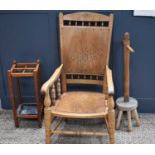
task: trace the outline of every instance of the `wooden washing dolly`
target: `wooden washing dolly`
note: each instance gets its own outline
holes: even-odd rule
[[[132,129],[132,118],[136,120],[137,127],[138,126],[140,126],[140,122],[137,111],[138,103],[138,101],[134,98],[129,96],[129,92],[130,80],[129,81],[130,77],[130,53],[134,51],[130,45],[130,39],[129,34],[127,31],[124,35],[123,46],[124,44],[124,97],[121,97],[116,100],[116,102],[117,108],[119,112],[118,113],[118,117],[116,127],[116,129],[120,129],[121,123],[123,112],[127,112],[128,124],[128,131],[131,131]]]

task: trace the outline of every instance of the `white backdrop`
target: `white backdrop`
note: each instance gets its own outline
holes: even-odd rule
[[[134,10],[134,16],[148,16],[155,17],[155,10]]]

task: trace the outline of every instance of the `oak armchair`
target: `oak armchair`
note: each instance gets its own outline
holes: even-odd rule
[[[45,121],[46,143],[51,143],[51,136],[54,134],[59,134],[96,136],[103,136],[108,135],[109,137],[110,143],[115,143],[115,120],[114,103],[113,99],[114,89],[112,77],[112,71],[108,68],[110,48],[112,28],[113,22],[113,15],[106,16],[101,14],[86,12],[82,12],[80,13],[76,13],[65,15],[64,16],[61,12],[59,16],[60,34],[61,64],[55,71],[48,81],[42,86],[41,90],[45,95],[44,101],[45,109]],[[98,132],[57,130],[58,127],[63,119],[64,118],[73,118],[85,119],[90,118],[92,119],[101,118],[105,119],[106,124],[108,132]],[[102,92],[73,91],[68,91],[66,86],[70,84],[79,84],[100,85],[102,88]],[[54,129],[51,129],[52,120],[56,117],[62,118],[58,123]]]

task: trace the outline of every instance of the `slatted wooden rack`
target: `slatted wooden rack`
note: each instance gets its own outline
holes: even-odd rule
[[[18,63],[15,61],[14,61],[10,70],[8,70],[8,81],[10,92],[11,101],[12,105],[13,115],[16,128],[17,127],[19,127],[19,123],[18,119],[21,118],[33,119],[37,119],[38,121],[38,126],[41,127],[41,118],[42,114],[43,106],[41,102],[39,92],[41,84],[40,76],[41,76],[40,66],[40,62],[38,59],[37,62],[31,63]],[[34,82],[35,101],[37,101],[34,103],[24,103],[21,95],[20,86],[20,79],[22,78],[33,78]],[[14,85],[14,79],[16,82],[16,87],[17,99],[15,96]],[[22,109],[23,111],[24,105],[25,107],[27,106],[29,110],[26,111],[29,113],[23,113]],[[33,113],[31,108],[35,109],[34,110]],[[18,98],[18,107],[17,104],[17,100]],[[30,111],[31,109],[31,113]]]

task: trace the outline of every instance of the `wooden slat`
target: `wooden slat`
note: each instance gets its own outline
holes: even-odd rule
[[[17,117],[19,118],[32,119],[37,119],[38,117],[38,115],[19,115],[18,113]]]
[[[69,25],[65,25],[62,27],[67,28],[73,29],[71,28],[75,29],[73,28],[86,29],[92,29],[93,28],[95,30],[101,29],[106,30],[110,30],[109,27],[99,26],[94,27],[96,26],[92,27],[94,26],[81,26],[79,25],[75,26]]]
[[[31,67],[25,68],[21,67],[17,67],[12,70],[24,70],[22,69],[27,70],[34,70],[35,68],[36,67]]]
[[[66,79],[66,82],[69,84],[92,84],[103,85],[103,81],[98,80],[94,80],[80,79]]]
[[[81,73],[75,72],[77,73],[64,73],[67,75],[80,75],[93,76],[103,76],[103,74],[89,74]]]
[[[17,66],[20,65],[24,65],[22,66],[29,65],[37,65],[37,63],[18,63]]]
[[[14,74],[19,73],[27,73],[35,71],[33,70],[35,69],[30,69],[26,68],[22,69],[15,69],[17,68],[13,69],[12,74],[16,73]]]
[[[33,73],[11,73],[11,76],[14,77],[29,77],[33,76]]]

